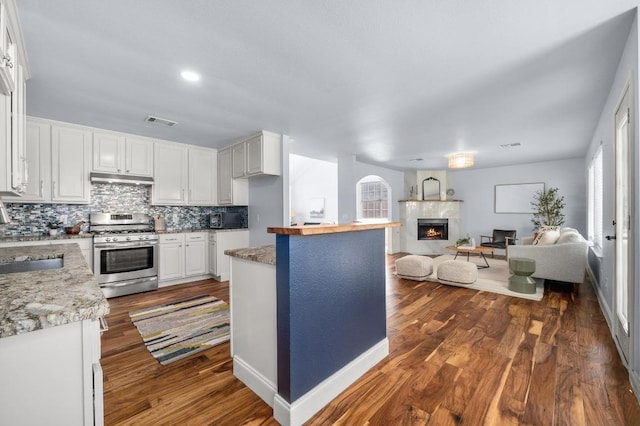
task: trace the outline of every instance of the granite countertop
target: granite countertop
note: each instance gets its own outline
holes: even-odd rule
[[[0,236],[0,243],[32,242],[33,241],[48,241],[65,240],[72,239],[93,238],[93,233],[80,233],[78,234],[59,234],[55,236],[45,235],[34,235],[8,236]]]
[[[266,246],[256,247],[224,250],[226,255],[243,259],[271,265],[276,265],[276,250],[275,245],[268,245]]]
[[[109,305],[86,262],[79,247],[75,244],[52,244],[54,245],[0,248],[0,263],[11,263],[18,257],[26,256],[29,260],[37,260],[64,257],[63,268],[38,271],[0,274],[0,338],[65,324],[86,319],[96,319],[107,314],[109,310]]]

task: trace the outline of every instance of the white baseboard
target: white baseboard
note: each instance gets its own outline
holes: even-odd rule
[[[291,404],[276,393],[273,406],[274,410],[274,417],[282,426],[297,426],[302,424],[330,402],[359,378],[389,354],[389,341],[385,338],[365,352]]]
[[[240,380],[272,408],[274,403],[274,397],[277,393],[277,386],[249,365],[237,355],[233,357],[233,375]]]
[[[159,281],[158,286],[160,288],[192,282],[208,279],[214,278],[215,277],[209,274],[204,275],[194,276],[177,279]]]

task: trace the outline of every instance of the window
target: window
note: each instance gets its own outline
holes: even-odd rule
[[[383,180],[376,176],[368,176],[360,181],[357,188],[358,196],[358,219],[389,219],[389,189],[387,183]]]
[[[602,145],[599,146],[592,159],[588,169],[588,238],[593,244],[594,249],[598,252],[602,250],[603,244],[603,154]]]

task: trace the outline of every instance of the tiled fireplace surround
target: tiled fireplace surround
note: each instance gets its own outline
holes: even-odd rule
[[[403,225],[401,229],[400,244],[401,251],[416,254],[441,254],[449,252],[445,247],[455,245],[456,241],[460,238],[460,201],[455,200],[439,201],[404,200],[400,202],[400,220]],[[432,218],[448,218],[448,240],[418,240],[417,233],[418,224],[417,223],[419,219]]]
[[[0,237],[14,237],[24,235],[40,235],[48,232],[47,223],[60,220],[60,216],[67,216],[66,226],[70,226],[82,221],[87,222],[83,227],[83,231],[88,231],[90,213],[106,211],[111,212],[125,212],[146,213],[152,215],[165,216],[168,229],[179,229],[204,228],[208,227],[209,213],[221,211],[241,212],[245,224],[247,223],[248,211],[247,206],[231,206],[227,207],[217,206],[150,206],[150,187],[146,186],[107,184],[92,184],[91,193],[91,203],[87,205],[59,204],[38,204],[5,202],[9,215],[12,219],[12,223],[0,226]]]

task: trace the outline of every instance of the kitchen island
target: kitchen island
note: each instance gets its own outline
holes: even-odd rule
[[[276,234],[274,278],[264,271],[252,276],[245,276],[246,266],[241,273],[236,262],[250,262],[268,265],[273,246],[225,252],[232,257],[230,289],[232,316],[232,354],[234,358],[234,373],[274,409],[274,418],[283,425],[301,425],[389,353],[386,333],[384,228],[400,226],[399,222],[279,228],[268,228],[268,232]],[[243,336],[245,343],[236,349],[235,335]],[[249,360],[244,349],[246,345],[254,347]],[[244,324],[235,317],[245,314]],[[243,305],[243,312],[234,312]],[[237,303],[241,293],[244,301]]]
[[[55,245],[0,248],[0,264],[58,259],[60,264],[52,269],[0,274],[0,376],[3,384],[0,388],[0,424],[22,425],[49,424],[81,425],[102,424],[102,374],[99,362],[100,354],[100,318],[109,313],[109,306],[77,244],[53,244]]]

